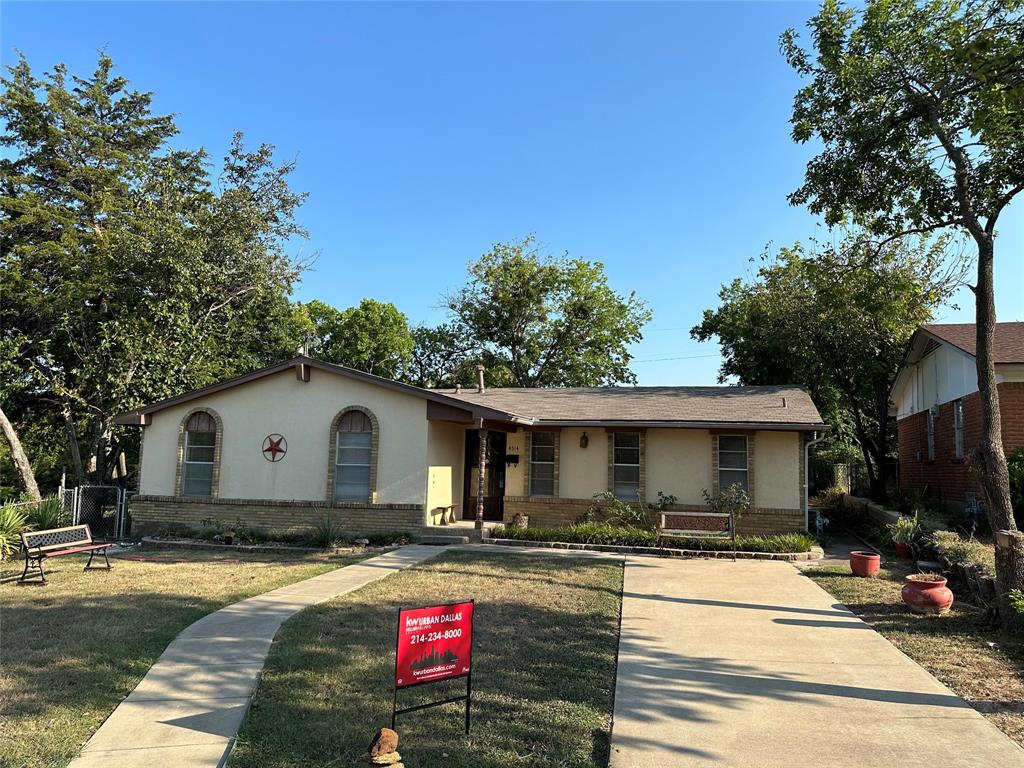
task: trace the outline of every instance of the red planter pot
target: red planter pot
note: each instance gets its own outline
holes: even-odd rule
[[[943,614],[949,610],[954,600],[954,595],[946,585],[948,581],[944,577],[932,574],[912,574],[905,577],[905,583],[902,589],[901,594],[904,601],[914,612],[924,614]]]
[[[912,555],[910,545],[905,543],[895,543],[894,545],[897,557],[904,559],[909,559]]]
[[[855,576],[864,577],[876,577],[880,568],[880,556],[875,553],[863,551],[852,551],[849,557],[851,570]]]

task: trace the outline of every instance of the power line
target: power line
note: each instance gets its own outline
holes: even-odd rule
[[[721,353],[715,353],[711,354],[679,356],[675,356],[659,358],[637,358],[630,361],[632,363],[663,362],[667,361],[680,360],[697,359],[704,358],[721,357]]]

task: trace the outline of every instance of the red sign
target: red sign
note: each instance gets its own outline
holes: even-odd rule
[[[395,684],[397,688],[468,675],[471,670],[473,615],[474,602],[469,601],[460,603],[402,610],[399,616]]]

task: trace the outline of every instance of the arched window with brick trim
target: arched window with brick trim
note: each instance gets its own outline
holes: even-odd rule
[[[191,410],[182,420],[179,431],[178,462],[176,477],[176,495],[192,497],[214,498],[218,497],[219,476],[222,433],[222,422],[217,412],[205,408]]]
[[[332,502],[374,501],[376,488],[379,435],[378,421],[370,410],[360,406],[352,406],[342,410],[332,422],[329,451],[328,484],[328,500]]]

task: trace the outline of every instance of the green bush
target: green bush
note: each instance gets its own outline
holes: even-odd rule
[[[958,564],[970,567],[978,567],[990,573],[994,573],[995,566],[993,549],[973,539],[965,538],[955,531],[941,530],[932,532],[928,537],[932,545],[942,557],[952,564]]]
[[[816,543],[816,539],[807,533],[795,532],[794,533],[757,536],[738,536],[736,542],[736,550],[746,552],[783,553],[808,552]],[[664,546],[675,548],[705,551],[732,551],[733,546],[731,538],[711,537],[694,537],[688,538],[664,537]]]
[[[617,525],[604,522],[582,522],[563,527],[531,527],[527,528],[499,526],[493,529],[492,535],[496,538],[512,539],[530,541],[556,541],[574,543],[615,545],[624,546],[657,546],[659,537],[657,531],[653,530]]]
[[[714,537],[660,537],[656,531],[612,525],[604,523],[578,523],[563,527],[533,527],[527,528],[498,526],[492,532],[493,537],[513,540],[632,546],[659,547],[708,551],[732,551],[732,538]],[[737,550],[742,551],[782,553],[795,552],[807,552],[816,543],[813,537],[805,533],[792,533],[769,536],[742,536],[737,538]]]
[[[64,516],[60,498],[55,495],[42,500],[29,510],[28,515],[29,524],[36,530],[45,530],[63,527],[69,523]]]
[[[9,503],[0,506],[0,560],[4,560],[18,553],[21,547],[20,534],[30,528],[26,513],[22,507]]]

